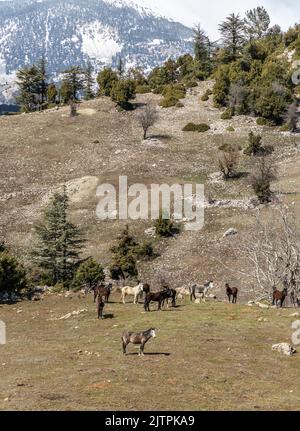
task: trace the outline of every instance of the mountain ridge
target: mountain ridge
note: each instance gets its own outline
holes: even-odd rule
[[[0,72],[2,88],[4,81],[9,89],[11,82],[15,77],[16,70],[26,65],[36,63],[43,55],[46,59],[49,74],[55,77],[63,70],[72,65],[84,66],[90,60],[96,71],[107,65],[115,66],[120,57],[124,60],[127,67],[141,66],[145,72],[163,63],[166,59],[176,57],[187,52],[192,52],[192,30],[182,24],[172,21],[130,1],[119,0],[115,3],[108,0],[28,0],[23,2],[17,0],[0,2]],[[0,98],[0,102],[4,102],[11,98],[10,92],[6,89]]]

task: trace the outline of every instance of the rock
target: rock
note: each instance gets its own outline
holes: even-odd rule
[[[238,234],[238,231],[236,229],[232,228],[229,229],[224,233],[223,238],[230,236],[233,236]]]
[[[154,237],[156,236],[156,229],[155,227],[151,227],[151,228],[145,230],[145,233],[147,236]]]
[[[258,322],[268,322],[268,319],[261,317],[258,319]]]
[[[263,303],[257,302],[256,305],[260,308],[264,309],[268,309],[271,307],[268,305]]]
[[[296,353],[296,349],[292,346],[286,343],[279,343],[281,344],[276,344],[272,346],[272,350],[283,354],[287,356],[291,356]]]
[[[300,317],[300,313],[297,312],[297,313],[290,314],[288,317]]]

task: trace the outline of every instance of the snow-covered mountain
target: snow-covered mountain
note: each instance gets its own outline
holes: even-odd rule
[[[34,63],[44,55],[47,61],[49,73],[56,75],[70,65],[84,65],[89,59],[93,64],[97,71],[105,65],[115,65],[118,58],[122,58],[128,67],[139,65],[146,71],[161,63],[170,57],[175,57],[192,50],[192,30],[179,23],[174,22],[155,13],[147,8],[139,6],[129,0],[13,0],[0,2],[0,104],[11,99],[11,83],[15,78],[15,71],[24,65]]]

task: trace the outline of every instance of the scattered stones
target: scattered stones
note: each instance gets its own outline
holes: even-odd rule
[[[276,351],[287,356],[292,356],[296,353],[296,349],[292,346],[286,343],[279,343],[281,344],[276,344],[272,346],[272,350],[275,351]]]
[[[234,236],[238,234],[238,231],[236,229],[232,228],[229,229],[224,233],[223,238],[229,237],[230,236]]]
[[[82,310],[73,311],[59,318],[53,318],[49,320],[64,320],[68,319],[73,316],[77,316],[88,311],[87,309],[80,309]]]
[[[295,313],[291,314],[287,317],[300,317],[300,313],[299,312],[297,312]]]

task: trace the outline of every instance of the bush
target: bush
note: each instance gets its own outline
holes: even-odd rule
[[[176,107],[179,108],[183,108],[184,106],[184,104],[180,101],[179,100],[176,104]]]
[[[184,85],[187,89],[190,88],[194,88],[198,86],[198,85],[197,81],[193,80],[186,80],[185,82],[184,80]]]
[[[212,90],[208,89],[203,95],[201,98],[202,101],[207,101],[209,100],[209,96],[212,95],[213,91],[212,93]]]
[[[157,256],[154,250],[153,244],[149,241],[146,241],[142,243],[137,247],[137,256],[145,260],[148,260],[156,258]]]
[[[155,223],[156,235],[160,237],[170,237],[174,235],[174,233],[178,232],[178,230],[175,226],[173,221],[170,219],[166,219],[162,217],[162,214],[157,220]]]
[[[91,258],[81,264],[76,272],[74,282],[74,286],[86,286],[90,291],[97,286],[97,284],[105,280],[105,275],[102,266],[95,261],[95,260]]]
[[[151,87],[148,85],[137,85],[136,88],[136,93],[139,94],[144,94],[151,93]]]
[[[252,132],[250,132],[248,137],[248,141],[249,141],[248,145],[244,151],[245,154],[249,156],[255,155],[253,156],[255,156],[261,153],[262,153],[263,149],[262,142],[262,136],[260,135],[256,135]]]
[[[222,113],[221,118],[223,120],[228,120],[232,119],[233,115],[233,111],[232,108],[228,108]]]
[[[277,173],[274,167],[273,161],[269,158],[263,156],[258,158],[257,158],[255,162],[251,173],[250,180],[251,184],[256,195],[260,202],[261,203],[267,203],[271,201],[272,192],[271,189],[271,182],[277,179]]]
[[[238,151],[237,151],[233,149],[230,151],[224,151],[220,154],[218,162],[220,171],[223,175],[225,180],[236,177],[236,171],[238,164],[238,160],[239,156]]]
[[[267,123],[269,123],[267,119],[262,117],[258,117],[256,121],[257,125],[264,126],[270,125]]]
[[[9,295],[20,295],[25,291],[27,287],[27,283],[26,272],[24,268],[15,257],[5,250],[5,251],[0,252],[0,293],[6,293]]]
[[[129,107],[129,101],[135,97],[135,85],[133,80],[127,79],[125,80],[121,80],[113,83],[111,91],[111,96],[112,100],[118,104],[121,108],[126,109]]]
[[[162,86],[159,86],[155,88],[154,87],[153,94],[160,95],[163,93],[165,86],[161,85]]]
[[[167,97],[169,98],[165,98],[160,101],[159,105],[164,108],[168,108],[176,106],[178,102],[179,102],[177,98],[173,97]]]
[[[163,90],[162,95],[166,98],[171,98],[173,97],[179,100],[185,98],[186,94],[186,88],[181,84],[174,84],[170,85],[166,85]]]
[[[204,124],[199,124],[198,127],[198,132],[202,133],[206,132],[210,130],[210,126],[206,124],[202,123]]]
[[[289,132],[291,129],[291,127],[289,123],[286,123],[279,129],[283,132]]]
[[[229,127],[228,126],[226,130],[229,132],[235,132],[235,131],[234,127],[230,126]]]
[[[187,132],[205,132],[209,130],[210,130],[210,126],[209,126],[206,124],[197,124],[190,122],[192,123],[188,123],[182,130],[182,131]]]

